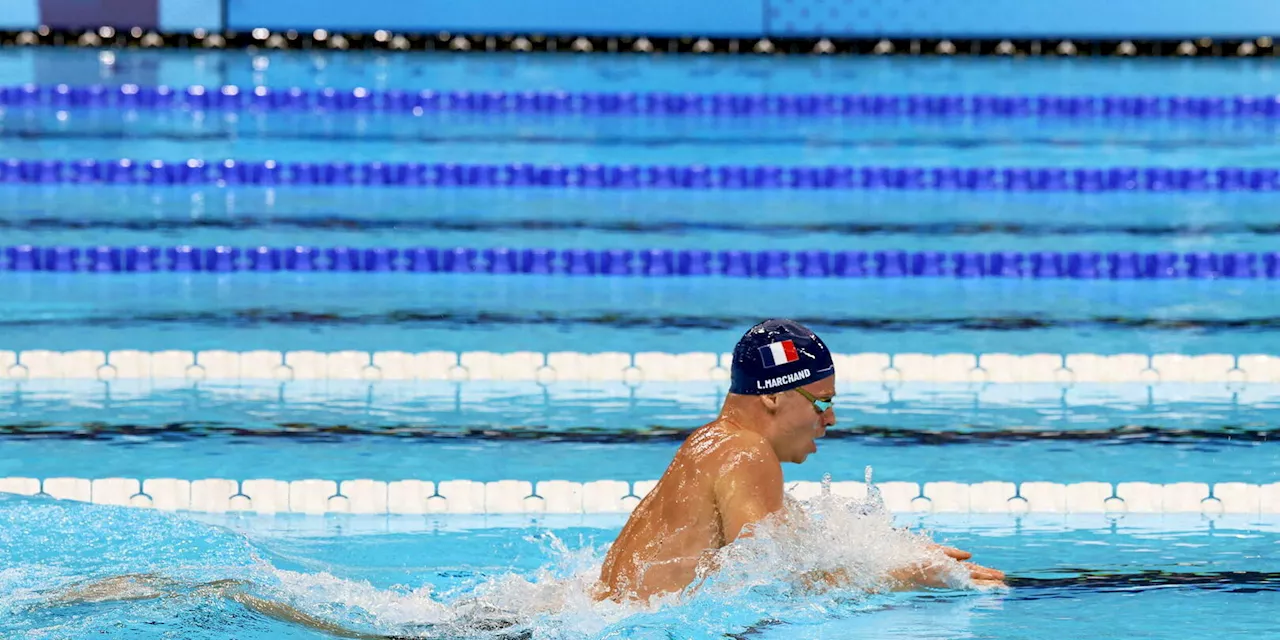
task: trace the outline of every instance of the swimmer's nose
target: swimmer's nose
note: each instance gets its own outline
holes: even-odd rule
[[[821,435],[825,435],[826,429],[835,425],[837,420],[834,406],[822,414],[821,419]]]

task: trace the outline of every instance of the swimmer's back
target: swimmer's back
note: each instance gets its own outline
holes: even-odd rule
[[[744,464],[758,466],[765,470],[760,479],[769,484],[775,483],[779,502],[781,494],[781,471],[776,456],[763,437],[720,420],[699,428],[684,442],[659,482],[638,505],[609,551],[602,568],[600,597],[649,599],[652,595],[680,590],[693,581],[700,561],[712,550],[722,547],[738,532],[736,527],[727,536],[719,503],[727,492],[722,480],[729,470]],[[767,471],[777,467],[776,476]]]

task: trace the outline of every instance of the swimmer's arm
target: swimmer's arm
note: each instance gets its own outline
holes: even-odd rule
[[[742,536],[750,536],[750,527],[783,508],[783,480],[780,464],[759,454],[744,452],[723,466],[720,477],[715,484],[716,502],[721,518],[721,529],[725,545]]]
[[[950,588],[956,586],[947,579],[952,574],[952,569],[941,563],[921,563],[900,568],[889,572],[886,588],[891,591],[914,591],[923,588]],[[813,570],[803,573],[800,577],[800,584],[808,590],[819,591],[829,588],[846,586],[851,582],[847,572],[843,567],[833,570]],[[969,579],[977,586],[1003,586],[1004,574],[997,570],[965,562],[962,567],[969,572]]]
[[[335,637],[359,640],[385,640],[387,636],[366,634],[348,629],[336,624],[311,615],[289,605],[264,599],[246,593],[243,588],[249,583],[236,580],[218,580],[190,586],[195,593],[225,597],[255,612],[280,621],[298,625],[322,632]],[[77,585],[52,599],[54,603],[63,604],[86,602],[104,602],[148,599],[177,595],[185,586],[169,578],[155,574],[128,574]]]
[[[894,591],[913,591],[922,588],[948,588],[954,586],[948,578],[956,574],[952,564],[935,558],[889,571],[887,588]],[[969,579],[975,586],[994,587],[1004,586],[1005,573],[966,561],[973,555],[968,552],[935,543],[931,547],[951,560],[959,562],[963,571],[967,571]],[[807,589],[816,590],[847,585],[850,581],[847,571],[843,567],[833,570],[812,570],[800,575],[801,584]]]
[[[227,594],[229,598],[245,607],[265,616],[284,622],[301,626],[322,632],[335,637],[359,640],[385,640],[388,636],[367,634],[348,629],[336,624],[311,615],[286,604],[263,599],[242,592],[234,591]]]
[[[931,588],[947,588],[953,586],[947,578],[955,573],[954,566],[945,561],[935,560],[925,560],[890,572],[890,586],[896,591],[914,590],[922,587]],[[967,561],[973,555],[969,552],[935,543],[931,545],[932,550],[940,552],[952,561],[959,562],[962,572],[967,572],[970,580],[974,585],[990,587],[1004,585],[1005,573]]]
[[[742,537],[750,537],[752,526],[772,514],[781,511],[783,507],[782,473],[779,464],[764,457],[756,457],[749,452],[743,452],[720,468],[720,475],[714,484],[716,509],[719,513],[722,545],[727,545]],[[698,590],[703,580],[719,570],[718,549],[712,548],[704,551],[697,564],[697,579],[688,586],[693,591]]]
[[[918,566],[908,566],[889,572],[885,591],[913,591],[925,587],[944,587],[937,575],[937,568]],[[846,570],[842,567],[832,570],[817,569],[806,571],[798,576],[799,583],[806,591],[821,592],[831,588],[848,586],[851,581]]]

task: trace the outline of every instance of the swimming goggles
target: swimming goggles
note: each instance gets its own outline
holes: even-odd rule
[[[798,387],[794,389],[809,401],[813,406],[816,412],[820,414],[824,413],[832,407],[834,403],[832,398],[820,399],[811,394],[802,388]]]

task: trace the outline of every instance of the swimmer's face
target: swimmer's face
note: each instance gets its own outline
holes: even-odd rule
[[[836,419],[834,406],[819,413],[811,401],[795,389],[777,395],[776,430],[774,443],[780,462],[802,463],[812,453],[816,452],[816,440],[824,436],[827,428],[835,424]],[[817,400],[831,400],[835,395],[835,376],[800,387]]]

